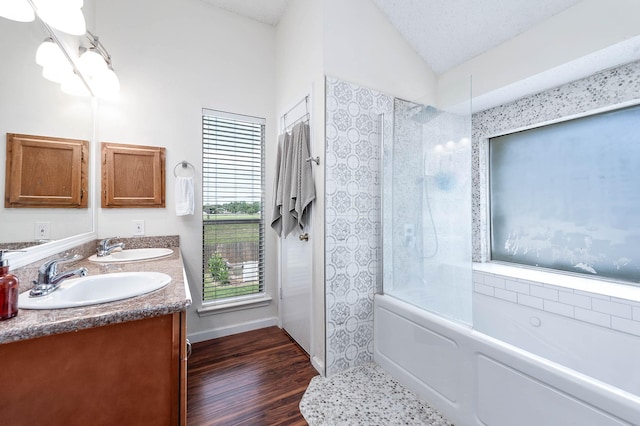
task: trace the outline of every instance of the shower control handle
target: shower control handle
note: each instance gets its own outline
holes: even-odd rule
[[[308,241],[309,239],[309,237],[308,233],[303,233],[305,234],[300,234],[299,236],[299,240],[302,241]]]

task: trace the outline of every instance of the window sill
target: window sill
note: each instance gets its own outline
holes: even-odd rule
[[[537,270],[522,267],[510,266],[498,263],[488,262],[486,263],[473,263],[473,270],[512,278],[538,282],[544,284],[567,288],[623,299],[640,302],[640,288],[636,286],[591,278],[576,276]]]
[[[257,297],[231,300],[227,302],[220,302],[208,303],[197,309],[198,316],[205,316],[221,314],[238,311],[268,306],[272,300],[271,296],[265,295]]]

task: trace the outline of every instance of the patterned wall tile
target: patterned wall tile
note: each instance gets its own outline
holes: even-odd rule
[[[372,302],[378,275],[379,206],[380,196],[379,178],[380,114],[384,114],[382,125],[384,129],[389,129],[393,107],[392,98],[381,93],[346,82],[331,78],[326,79],[326,147],[325,180],[326,194],[325,228],[327,353],[326,374],[330,375],[371,360],[373,356],[373,315]]]

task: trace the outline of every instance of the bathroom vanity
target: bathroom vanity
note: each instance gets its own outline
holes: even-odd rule
[[[162,272],[171,276],[171,282],[160,290],[124,300],[79,308],[44,310],[20,310],[18,316],[11,320],[0,322],[0,358],[3,362],[0,379],[5,392],[0,401],[0,411],[3,423],[21,425],[55,424],[100,425],[124,424],[147,425],[173,425],[186,424],[186,310],[191,302],[178,247],[170,256],[158,259],[117,264],[100,264],[84,260],[73,265],[86,267],[91,275],[117,272],[148,271]]]

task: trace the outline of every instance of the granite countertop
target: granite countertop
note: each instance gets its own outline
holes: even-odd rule
[[[91,275],[121,272],[148,271],[162,272],[171,276],[171,282],[163,288],[144,295],[118,301],[84,307],[46,310],[35,310],[19,309],[18,315],[10,320],[0,321],[0,343],[7,343],[55,334],[125,322],[183,311],[191,304],[190,295],[184,279],[183,263],[179,247],[172,247],[173,251],[171,255],[161,258],[136,262],[103,264],[92,262],[86,258],[73,264],[74,269],[82,266],[86,267]]]

